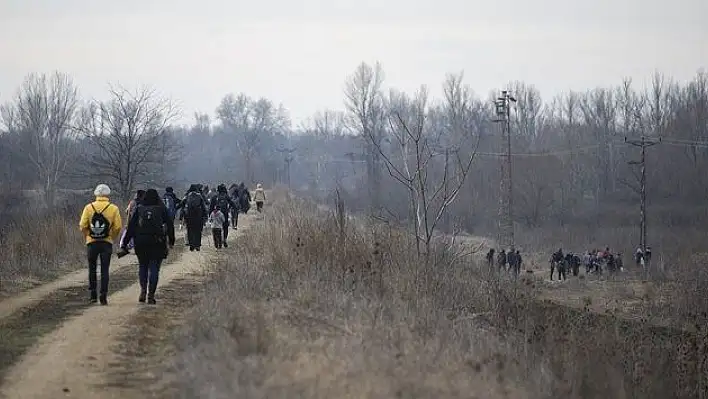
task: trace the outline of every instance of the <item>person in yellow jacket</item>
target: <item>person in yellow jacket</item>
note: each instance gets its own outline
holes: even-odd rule
[[[112,190],[105,184],[99,184],[94,190],[95,200],[84,207],[78,226],[84,235],[87,248],[90,299],[92,303],[96,303],[99,298],[97,294],[97,271],[99,258],[101,266],[100,297],[100,303],[106,306],[109,277],[109,270],[111,257],[113,250],[113,242],[119,238],[122,227],[121,213],[119,208],[108,200]]]

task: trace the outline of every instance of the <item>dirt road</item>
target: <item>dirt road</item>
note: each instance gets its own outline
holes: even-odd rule
[[[158,304],[154,307],[136,302],[139,288],[135,269],[131,270],[133,284],[108,296],[109,306],[89,306],[45,335],[8,369],[0,389],[0,396],[8,398],[114,398],[137,397],[135,389],[127,390],[111,382],[115,366],[125,354],[125,346],[119,341],[134,331],[136,320],[149,324],[162,313],[161,306],[170,306],[160,300],[161,289],[170,294],[177,283],[183,290],[186,282],[198,280],[211,260],[218,256],[205,232],[205,244],[200,252],[182,252],[171,262],[162,267],[158,292]],[[0,305],[0,316],[8,318],[23,307],[37,301],[37,296],[49,297],[52,293],[70,285],[79,277],[78,271],[48,286],[40,287],[33,292],[29,292],[11,301]],[[243,232],[257,217],[252,215],[241,216],[239,230],[232,232],[232,237]]]

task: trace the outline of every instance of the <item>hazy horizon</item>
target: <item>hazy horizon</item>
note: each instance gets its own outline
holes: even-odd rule
[[[426,83],[436,96],[446,73],[464,71],[466,80],[482,96],[517,79],[537,86],[546,100],[559,92],[619,84],[623,77],[632,77],[640,87],[657,71],[681,82],[691,78],[700,69],[708,66],[708,29],[700,19],[708,14],[708,2],[701,0],[679,0],[668,4],[655,0],[595,1],[593,5],[555,0],[544,0],[532,3],[516,0],[500,3],[448,0],[412,4],[398,0],[384,2],[364,1],[359,2],[306,0],[296,3],[275,1],[240,4],[217,0],[205,0],[196,4],[182,0],[128,0],[118,3],[72,0],[60,2],[5,0],[0,4],[0,34],[7,39],[0,42],[0,71],[0,102],[9,101],[27,73],[61,71],[73,76],[84,97],[104,98],[109,81],[131,87],[148,84],[179,102],[184,113],[180,123],[191,123],[194,111],[213,113],[221,98],[229,92],[243,92],[254,97],[266,97],[287,107],[295,125],[320,109],[342,109],[344,82],[360,62],[382,62],[387,85],[411,91]]]

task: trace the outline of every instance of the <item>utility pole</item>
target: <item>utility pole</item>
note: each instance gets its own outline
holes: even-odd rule
[[[629,139],[625,136],[625,142],[637,147],[641,147],[641,152],[640,161],[629,161],[628,164],[633,165],[639,165],[641,174],[640,181],[640,246],[643,255],[647,253],[647,218],[646,195],[646,148],[653,146],[661,142],[661,139],[651,139],[643,135],[638,139]],[[645,264],[648,271],[649,264]],[[646,257],[644,262],[647,262]]]
[[[288,186],[288,188],[291,188],[290,170],[290,166],[294,158],[293,154],[296,150],[296,148],[293,148],[282,146],[276,150],[284,155],[284,166],[286,177],[286,183]]]
[[[496,119],[493,121],[501,124],[502,138],[505,139],[506,155],[501,163],[500,196],[499,221],[499,242],[502,247],[509,249],[513,247],[515,243],[514,236],[513,211],[512,159],[511,150],[511,120],[510,115],[511,103],[518,101],[506,90],[501,90],[501,96],[494,101],[496,114]]]

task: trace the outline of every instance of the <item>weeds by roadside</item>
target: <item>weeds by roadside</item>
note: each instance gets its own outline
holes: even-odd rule
[[[75,270],[84,265],[85,248],[82,244],[81,234],[78,230],[78,215],[75,220],[62,215],[48,213],[41,215],[25,215],[3,227],[3,233],[0,239],[0,246],[2,253],[0,260],[0,294],[10,294],[36,285],[58,276],[68,271]]]
[[[382,226],[350,223],[342,229],[342,220],[304,201],[292,199],[279,202],[267,210],[266,223],[252,227],[247,236],[237,239],[238,253],[220,265],[212,282],[207,284],[205,297],[188,317],[187,324],[180,335],[175,367],[179,375],[180,389],[184,398],[271,397],[486,397],[544,397],[549,375],[541,362],[529,365],[520,361],[517,353],[519,342],[512,338],[504,339],[484,318],[485,285],[476,279],[468,258],[454,259],[444,252],[437,253],[435,265],[419,266],[410,248],[415,243],[400,231]]]
[[[541,288],[535,279],[502,275],[469,257],[459,257],[449,249],[437,249],[428,265],[415,258],[412,239],[401,230],[352,218],[346,220],[308,202],[292,199],[268,209],[267,221],[239,240],[239,254],[222,264],[180,335],[175,365],[184,397],[227,397],[236,393],[243,397],[299,396],[310,397],[496,397],[569,398],[646,397],[691,398],[706,390],[708,334],[697,323],[691,331],[654,325],[647,317],[630,320],[617,316],[611,308],[601,314],[589,310],[593,298],[578,298],[586,305],[574,308],[540,299]],[[617,294],[630,295],[629,291],[616,288]]]

